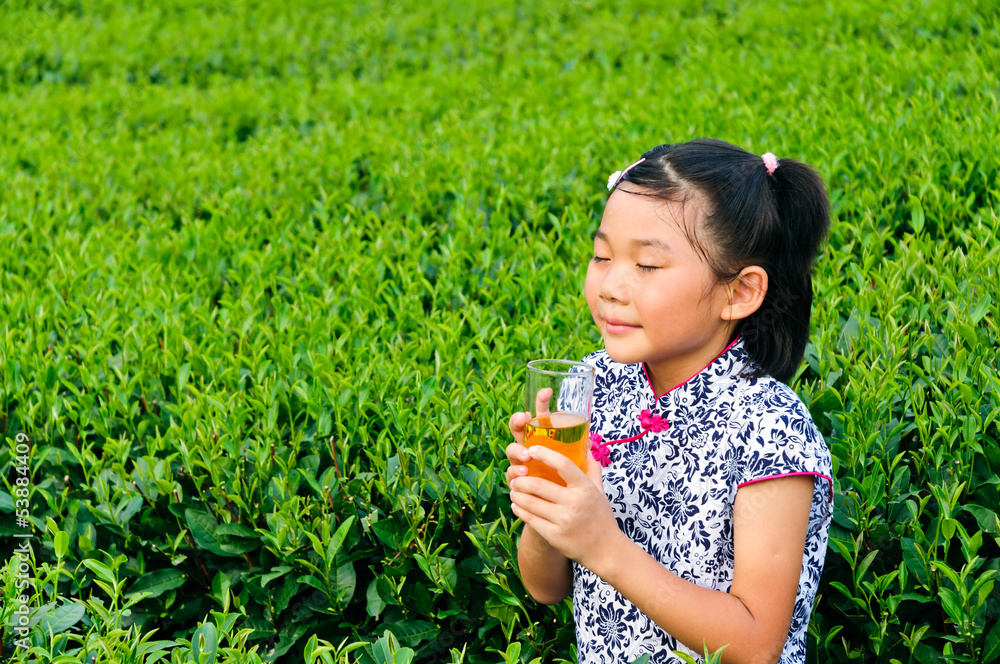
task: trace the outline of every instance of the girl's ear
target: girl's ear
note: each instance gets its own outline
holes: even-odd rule
[[[731,321],[745,319],[755,312],[761,305],[765,297],[768,286],[768,276],[765,270],[758,266],[749,266],[742,269],[738,276],[726,285],[729,295],[728,305],[724,307],[721,315],[723,319]]]

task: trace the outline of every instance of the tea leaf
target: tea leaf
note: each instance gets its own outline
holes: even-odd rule
[[[116,580],[114,574],[109,567],[97,561],[89,559],[85,559],[80,562],[88,568],[99,578],[112,586],[116,585]],[[114,593],[109,590],[109,594],[113,595]]]
[[[128,592],[133,595],[143,592],[148,592],[150,597],[158,597],[167,591],[182,587],[186,579],[183,573],[177,570],[169,569],[158,569],[142,577],[135,582]]]
[[[198,546],[218,555],[225,556],[233,556],[238,555],[239,551],[228,551],[228,543],[223,541],[216,533],[218,525],[215,519],[208,513],[187,508],[184,513],[186,523]]]
[[[44,615],[38,624],[43,634],[48,635],[52,635],[59,634],[73,627],[84,617],[86,610],[82,603],[67,603],[53,609]]]
[[[986,639],[982,652],[982,661],[986,664],[997,660],[1000,656],[1000,622],[993,625]]]

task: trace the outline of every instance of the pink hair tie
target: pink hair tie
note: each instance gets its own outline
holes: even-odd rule
[[[768,174],[773,175],[778,166],[778,158],[772,153],[766,152],[761,157],[766,168]]]
[[[645,161],[645,157],[640,159],[621,171],[617,171],[611,174],[608,181],[608,191],[614,189],[617,185],[633,167]]]

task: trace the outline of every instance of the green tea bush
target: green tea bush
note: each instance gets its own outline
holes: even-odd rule
[[[816,275],[812,342],[793,385],[809,406],[835,457],[835,514],[824,577],[810,629],[811,661],[990,662],[1000,658],[1000,506],[998,170],[1000,7],[993,2],[699,2],[408,4],[261,3],[250,1],[20,2],[0,4],[0,432],[0,538],[25,554],[4,556],[0,659],[55,662],[575,662],[570,606],[541,607],[527,597],[515,569],[517,532],[502,477],[507,415],[520,406],[524,361],[539,356],[580,357],[601,344],[582,299],[582,274],[604,201],[606,176],[654,144],[709,136],[813,163],[828,183],[835,220]]]

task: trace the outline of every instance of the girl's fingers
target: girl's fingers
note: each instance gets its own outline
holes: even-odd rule
[[[549,406],[553,391],[551,388],[543,388],[537,392],[536,396],[535,411],[539,417],[546,417],[550,415]]]
[[[531,459],[540,461],[556,471],[568,486],[578,486],[585,482],[584,486],[591,484],[586,474],[572,461],[560,453],[545,447],[536,445],[527,449]]]
[[[530,460],[531,456],[523,445],[519,443],[510,443],[505,450],[505,453],[508,460],[513,464],[523,464]]]
[[[519,441],[508,445],[504,451],[510,464],[505,473],[506,483],[509,485],[513,479],[527,474],[528,470],[525,464],[531,458],[526,449]],[[524,414],[516,414],[511,417],[510,427],[513,434],[517,428],[518,420],[518,415]],[[523,438],[523,427],[521,427],[521,438]]]
[[[567,488],[542,478],[525,476],[510,478],[518,480],[511,487],[511,491],[526,495],[532,495],[549,502],[558,502]]]
[[[525,476],[528,471],[527,467],[524,465],[511,465],[506,472],[506,479],[508,486],[513,479]]]
[[[530,413],[522,412],[511,414],[508,424],[510,432],[519,445],[523,445],[524,441],[524,433],[526,425],[530,419]]]
[[[518,516],[527,522],[522,514],[526,513],[536,518],[551,522],[551,519],[557,515],[560,507],[548,501],[527,493],[511,491],[512,507],[517,508]]]

